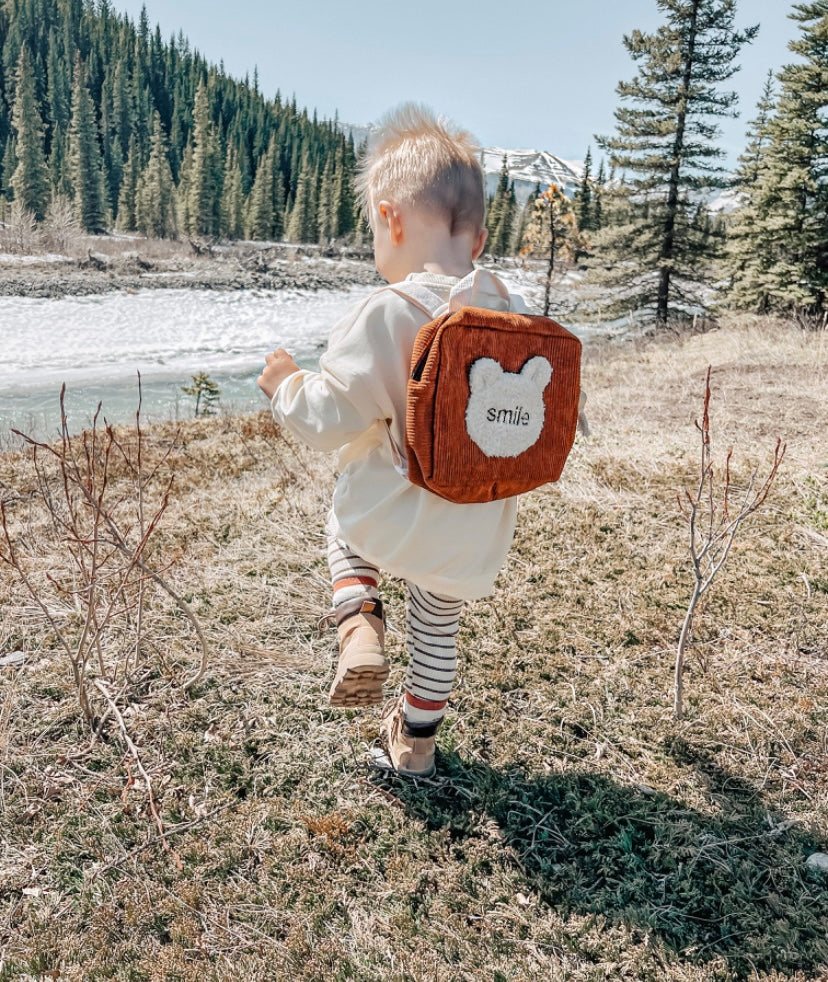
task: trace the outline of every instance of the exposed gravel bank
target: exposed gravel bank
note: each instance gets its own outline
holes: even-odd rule
[[[284,247],[248,249],[233,247],[221,251],[214,249],[206,255],[175,255],[165,258],[146,257],[142,251],[131,251],[113,255],[92,251],[82,258],[59,257],[18,257],[0,253],[0,295],[51,298],[97,294],[122,290],[165,289],[239,290],[256,289],[345,289],[354,284],[381,283],[371,261],[360,258],[327,258]]]

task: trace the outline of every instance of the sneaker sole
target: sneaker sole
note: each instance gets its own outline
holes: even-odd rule
[[[379,705],[383,700],[383,686],[389,675],[389,670],[387,666],[350,667],[342,677],[336,680],[330,691],[329,698],[330,706],[352,708]]]
[[[413,779],[428,779],[434,777],[437,771],[436,764],[426,771],[419,772],[400,769],[394,766],[386,749],[382,747],[369,747],[370,763],[378,770],[398,775],[402,777]]]

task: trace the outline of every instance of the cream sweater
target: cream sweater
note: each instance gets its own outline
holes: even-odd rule
[[[407,481],[394,464],[404,458],[406,387],[415,336],[430,317],[416,305],[395,292],[394,286],[381,288],[353,308],[334,326],[318,372],[302,370],[284,379],[270,402],[275,420],[312,447],[321,450],[339,450],[340,475],[335,485],[331,530],[358,554],[392,575],[404,578],[431,592],[460,599],[475,599],[490,594],[513,539],[516,517],[516,498],[473,504],[454,504]],[[510,295],[501,281],[490,272],[478,269],[469,288],[458,299],[467,305],[526,312],[522,299]],[[419,272],[406,280],[426,287],[446,301],[457,278]]]

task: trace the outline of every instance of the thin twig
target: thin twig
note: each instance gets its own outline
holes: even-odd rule
[[[694,616],[699,602],[725,564],[736,536],[746,519],[765,503],[784,457],[786,446],[777,438],[770,470],[760,486],[756,487],[758,468],[753,470],[737,508],[732,501],[733,491],[731,466],[733,450],[729,448],[724,465],[724,484],[721,494],[721,507],[717,504],[710,432],[711,366],[707,366],[702,421],[695,424],[700,436],[699,477],[694,494],[687,490],[678,499],[680,512],[688,523],[690,556],[694,579],[694,585],[679,636],[674,669],[674,716],[680,720],[683,714],[683,673],[685,653],[691,639]]]
[[[165,832],[164,825],[157,808],[153,792],[152,780],[144,767],[138,750],[130,736],[121,713],[109,692],[101,680],[95,678],[94,685],[102,694],[117,722],[122,737],[146,786],[150,810],[155,821],[160,836],[164,837]]]

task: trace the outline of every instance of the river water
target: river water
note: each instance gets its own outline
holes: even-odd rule
[[[265,400],[255,383],[267,352],[280,345],[290,351],[302,367],[316,367],[333,323],[373,288],[361,285],[346,291],[250,291],[146,290],[135,293],[115,292],[95,296],[48,299],[0,297],[0,447],[8,446],[11,427],[41,438],[56,434],[60,425],[59,395],[62,384],[66,384],[66,405],[71,429],[77,430],[90,423],[99,401],[107,421],[122,422],[134,418],[138,396],[138,372],[141,377],[143,419],[149,421],[193,416],[194,398],[181,392],[196,373],[205,372],[221,387],[221,406],[236,412],[264,408]]]

